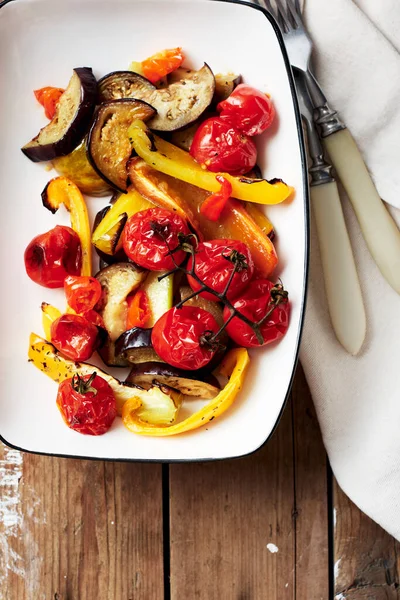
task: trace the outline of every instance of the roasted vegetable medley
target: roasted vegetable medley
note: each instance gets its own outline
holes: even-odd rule
[[[107,432],[119,414],[125,427],[134,433],[152,436],[172,436],[201,427],[227,410],[241,390],[249,362],[248,349],[279,341],[288,329],[290,306],[287,292],[273,274],[279,260],[273,242],[275,229],[259,205],[278,204],[290,198],[294,189],[278,178],[266,181],[257,166],[257,137],[274,123],[275,107],[269,95],[242,82],[241,76],[233,73],[215,75],[206,63],[198,71],[186,67],[182,48],[172,48],[130,65],[130,70],[110,72],[97,81],[90,67],[75,68],[65,90],[49,86],[33,92],[50,122],[21,150],[33,162],[49,161],[59,175],[50,180],[41,194],[43,207],[55,214],[62,205],[70,214],[70,227],[59,225],[29,241],[24,256],[26,272],[32,281],[46,288],[64,288],[66,305],[63,309],[42,302],[43,337],[32,332],[29,342],[29,361],[59,385],[56,404],[67,426],[81,434],[100,435]],[[194,397],[205,399],[204,407],[187,418],[179,419],[180,406]],[[98,206],[93,224],[89,221],[87,202]],[[108,367],[121,367],[120,380],[107,372]],[[101,368],[88,363],[96,353],[104,364]],[[105,207],[98,199],[99,195],[111,198]]]

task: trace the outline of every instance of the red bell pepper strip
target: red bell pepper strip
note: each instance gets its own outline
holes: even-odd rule
[[[220,218],[221,214],[227,203],[232,193],[232,185],[226,178],[217,174],[216,179],[221,185],[220,191],[210,195],[204,201],[201,206],[200,211],[206,218],[212,221],[216,221]]]
[[[49,120],[53,119],[55,114],[58,102],[61,96],[65,90],[60,88],[50,87],[45,87],[34,91],[35,96],[39,103],[44,107],[45,111],[45,115]]]

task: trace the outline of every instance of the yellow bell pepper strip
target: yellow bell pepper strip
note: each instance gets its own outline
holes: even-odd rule
[[[235,177],[226,173],[214,173],[206,170],[199,164],[185,151],[153,134],[146,126],[143,121],[136,120],[129,126],[129,137],[135,151],[145,162],[161,172],[212,192],[220,191],[220,185],[216,178],[216,174],[222,176],[232,184],[232,197],[261,204],[278,204],[289,198],[293,192],[293,188],[278,180],[271,184],[266,180],[253,180],[242,177]]]
[[[107,254],[112,255],[120,249],[121,245],[121,241],[120,237],[126,221],[129,217],[138,212],[154,206],[154,204],[147,200],[134,189],[132,189],[126,194],[122,194],[106,214],[94,231],[92,237],[92,244],[99,250]]]
[[[183,211],[194,214],[201,234],[199,240],[228,239],[241,240],[249,247],[255,264],[257,276],[267,278],[271,275],[278,263],[278,258],[273,244],[271,240],[255,221],[246,209],[244,203],[232,198],[228,200],[226,209],[222,213],[217,222],[208,220],[201,212],[201,207],[209,195],[207,191],[165,174],[156,170],[140,158],[135,158],[130,161],[129,174],[136,189],[150,200],[157,204],[161,189],[166,204],[168,200],[180,205]],[[246,207],[250,206],[261,214],[261,207],[247,202]]]
[[[271,240],[273,240],[275,236],[274,226],[267,216],[258,205],[250,203],[244,203],[244,208],[245,210],[251,218],[266,236]]]
[[[155,205],[174,212],[179,215],[183,219],[188,222],[200,241],[203,239],[198,217],[188,198],[181,194],[172,193],[170,187],[166,181],[160,181],[160,176],[165,178],[164,174],[147,165],[147,163],[139,157],[133,157],[128,164],[128,171],[130,180],[134,189]],[[184,183],[179,180],[174,179],[175,182]]]
[[[229,381],[216,397],[201,409],[183,421],[170,426],[155,426],[143,421],[138,414],[136,398],[127,400],[122,409],[122,417],[124,425],[132,432],[142,435],[159,437],[176,435],[196,429],[206,424],[226,411],[232,404],[236,398],[243,384],[246,372],[250,361],[248,353],[245,348],[237,348],[230,351],[227,355],[221,366],[220,373],[229,377]]]
[[[168,394],[158,387],[154,387],[146,390],[125,385],[96,366],[90,364],[75,362],[64,358],[53,345],[34,333],[30,333],[28,356],[31,363],[54,381],[58,383],[72,377],[76,374],[82,375],[91,375],[94,371],[108,382],[114,393],[116,401],[118,414],[121,415],[123,406],[126,401],[130,400],[131,406],[135,405],[136,409],[144,415],[149,422],[162,423],[169,423],[174,422],[183,396],[175,390]]]
[[[51,305],[45,302],[43,302],[41,306],[42,314],[42,323],[45,335],[46,340],[51,341],[51,326],[54,321],[59,318],[62,314],[58,309]]]
[[[82,255],[82,264],[81,275],[87,276],[91,276],[92,267],[91,262],[92,253],[91,244],[91,235],[90,226],[87,208],[82,194],[76,184],[65,177],[61,176],[53,179],[48,183],[42,193],[42,197],[43,205],[54,214],[59,208],[63,204],[70,214],[71,224],[72,229],[77,233],[81,241]]]

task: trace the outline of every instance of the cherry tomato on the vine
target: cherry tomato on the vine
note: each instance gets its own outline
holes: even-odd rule
[[[234,175],[241,175],[247,173],[255,166],[257,158],[257,150],[253,140],[236,129],[228,119],[217,117],[211,117],[202,123],[196,131],[190,150],[191,156],[199,163],[212,172],[225,172]]]
[[[107,432],[111,426],[117,414],[116,403],[113,391],[107,381],[93,371],[92,375],[81,376],[77,375],[60,383],[58,390],[56,403],[66,424],[72,429],[82,434],[95,435],[101,435]]]
[[[56,348],[66,357],[75,361],[85,361],[90,358],[99,345],[100,339],[98,327],[80,315],[68,314],[64,314],[52,323],[51,330],[51,341]]]
[[[213,357],[217,348],[209,340],[219,329],[218,325],[213,316],[203,309],[192,306],[184,306],[180,308],[173,308],[166,312],[155,324],[152,331],[152,343],[155,351],[164,361],[173,366],[187,370],[197,370],[207,365]]]
[[[68,304],[75,312],[80,313],[93,309],[100,299],[102,294],[102,290],[100,282],[96,278],[88,276],[76,276],[68,275],[64,282],[64,288]]]
[[[48,288],[58,288],[63,286],[65,278],[69,275],[79,275],[81,270],[82,258],[81,243],[78,235],[72,228],[58,225],[46,233],[37,236],[30,242],[25,251],[24,258],[26,271],[29,277],[36,283]]]
[[[175,263],[180,264],[184,261],[186,254],[182,249],[170,254],[179,246],[180,242],[178,234],[189,235],[190,231],[186,222],[178,215],[170,211],[160,208],[150,208],[135,214],[128,219],[123,232],[123,245],[125,253],[133,262],[146,269],[159,271],[174,269]]]
[[[262,344],[252,327],[236,316],[231,319],[232,313],[230,307],[225,307],[223,313],[224,322],[227,323],[226,330],[231,339],[239,345],[246,347],[257,347],[279,340],[288,330],[290,307],[286,291],[280,283],[276,284],[266,279],[253,280],[244,293],[233,301],[234,308],[252,322],[256,323],[267,317],[259,328],[263,340]]]
[[[245,84],[239,84],[230,95],[227,99],[219,103],[217,108],[222,118],[226,117],[235,128],[244,134],[251,136],[260,134],[268,128],[272,124],[275,114],[275,108],[269,96],[254,88]]]
[[[251,281],[254,271],[254,263],[249,248],[243,242],[227,239],[220,239],[203,242],[198,245],[194,257],[194,272],[204,284],[219,293],[224,292],[231,277],[232,277],[226,295],[229,299],[236,297]],[[203,286],[194,278],[188,275],[188,281],[193,291],[198,291]],[[218,297],[204,290],[199,296],[218,302]],[[188,264],[188,270],[192,270],[193,264],[192,255]]]

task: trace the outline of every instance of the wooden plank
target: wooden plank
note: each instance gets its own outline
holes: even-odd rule
[[[161,466],[157,465],[110,463],[61,459],[27,455],[2,447],[1,463],[2,481],[0,492],[1,521],[0,526],[0,598],[6,600],[73,600],[77,599],[126,600],[163,599],[163,563]]]
[[[400,544],[358,509],[341,490],[335,481],[333,495],[335,520],[334,543],[334,574],[335,600],[398,600],[400,596],[399,578],[400,560]]]
[[[242,600],[264,599],[273,600],[286,600],[294,598],[294,533],[292,515],[294,503],[292,425],[291,406],[289,402],[277,431],[267,445],[254,455],[240,460],[190,465],[171,465],[170,472],[171,599],[178,600],[185,598],[211,600],[217,599]]]
[[[295,474],[296,522],[296,600],[327,600],[329,596],[329,564],[327,460],[325,451],[311,396],[301,367],[299,367],[296,376],[292,392],[293,406]]]

